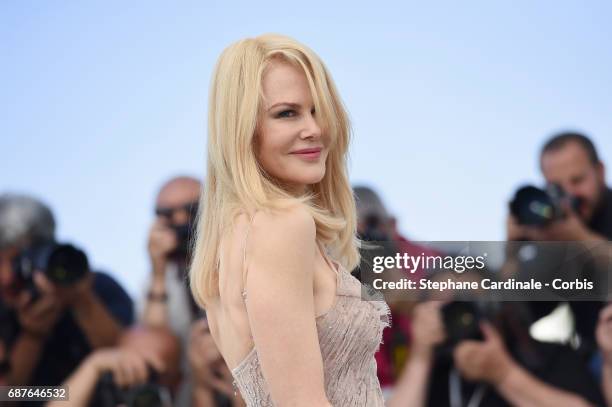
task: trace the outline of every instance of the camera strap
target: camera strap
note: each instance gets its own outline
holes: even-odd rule
[[[450,407],[463,407],[463,399],[461,378],[458,372],[455,368],[452,368],[449,373],[449,395]],[[479,407],[486,391],[486,384],[479,384],[472,394],[468,402],[467,407]]]

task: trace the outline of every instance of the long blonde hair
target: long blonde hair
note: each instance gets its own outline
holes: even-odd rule
[[[357,248],[355,203],[347,173],[347,152],[351,133],[348,117],[331,77],[320,58],[308,48],[289,37],[278,35],[264,35],[242,40],[227,47],[219,58],[212,78],[209,99],[207,173],[201,196],[190,271],[190,284],[193,295],[198,304],[204,307],[209,300],[219,295],[218,270],[219,253],[218,244],[240,210],[256,211],[282,207],[297,202],[305,203],[311,212],[315,222],[318,240],[329,248],[333,256],[350,270],[359,263],[359,254]],[[272,60],[281,60],[303,69],[311,91],[320,126],[331,140],[325,175],[320,182],[310,186],[309,194],[299,197],[292,196],[267,175],[257,161],[254,144],[262,100],[262,78],[266,68]]]

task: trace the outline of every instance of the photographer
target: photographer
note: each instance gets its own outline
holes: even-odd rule
[[[442,309],[450,304],[437,301],[428,301],[415,306],[413,321],[413,350],[391,397],[386,405],[390,407],[409,406],[418,407],[448,405],[452,407],[459,406],[552,406],[556,407],[601,405],[602,399],[596,384],[591,378],[580,358],[569,347],[535,342],[515,324],[511,324],[512,317],[496,322],[503,327],[514,325],[514,332],[503,332],[490,321],[480,320],[481,338],[459,340],[450,347]],[[506,315],[516,315],[516,310],[512,309],[518,303],[505,303],[511,308]]]
[[[59,385],[94,348],[115,345],[123,328],[131,323],[133,318],[132,302],[120,286],[109,275],[90,271],[84,254],[73,246],[55,244],[55,222],[51,211],[39,201],[27,196],[5,194],[0,196],[0,308],[2,317],[0,335],[0,340],[8,356],[8,370],[5,381],[10,385],[33,385],[48,386]],[[52,256],[46,257],[42,255],[41,247],[48,248],[64,247],[62,255],[76,254],[80,265],[79,272],[74,281],[57,283],[52,273],[57,270],[50,267]]]
[[[605,185],[605,168],[592,141],[584,135],[576,133],[562,133],[553,137],[544,144],[540,154],[540,168],[547,184],[556,188],[561,194],[561,213],[543,224],[533,225],[512,213],[507,217],[507,241],[568,241],[574,247],[583,247],[596,261],[590,271],[581,268],[582,272],[603,272],[605,281],[612,258],[609,242],[612,237],[612,190]],[[598,301],[573,301],[569,303],[575,322],[575,330],[581,340],[581,350],[588,358],[595,348],[594,333],[599,311],[605,303]],[[504,273],[509,276],[527,266],[520,260],[516,253],[509,253],[507,263],[504,268]],[[557,302],[534,302],[530,304],[536,318],[545,316],[557,306]],[[553,254],[550,262],[543,258],[539,264],[549,264],[555,261]],[[514,244],[513,247],[519,249],[521,244]],[[580,273],[576,265],[576,274]]]
[[[355,186],[353,189],[356,200],[358,231],[360,238],[366,241],[381,242],[386,242],[391,253],[397,253],[417,256],[422,255],[432,256],[439,254],[430,248],[424,247],[410,241],[400,234],[395,217],[389,215],[382,200],[374,190],[366,186]],[[393,386],[401,373],[411,346],[409,339],[412,331],[411,320],[411,312],[412,302],[405,301],[405,296],[394,302],[391,297],[390,302],[393,324],[383,331],[383,341],[375,356],[377,364],[377,375],[380,383],[385,391]],[[405,273],[401,271],[391,271],[398,275],[398,279],[404,277],[416,280],[425,274],[421,268],[412,273]]]
[[[524,240],[553,241],[557,240],[576,241],[607,241],[612,239],[612,190],[605,185],[605,168],[592,141],[584,135],[577,133],[562,133],[553,137],[545,143],[540,154],[540,169],[548,185],[559,185],[566,195],[576,202],[575,206],[564,201],[565,216],[559,218],[544,227],[536,227],[520,224],[514,215],[508,217],[507,240]]]
[[[190,326],[198,311],[193,301],[186,282],[188,264],[190,260],[189,256],[190,232],[196,217],[201,185],[198,180],[188,177],[176,177],[166,182],[161,188],[156,199],[155,210],[156,218],[149,232],[148,249],[152,270],[150,283],[142,316],[142,321],[146,326],[167,327],[180,336],[185,344],[189,334]]]
[[[88,356],[73,374],[62,384],[69,389],[70,404],[77,406],[112,407],[123,405],[131,407],[143,406],[152,407],[167,407],[172,405],[172,398],[181,379],[179,366],[180,346],[177,338],[167,330],[160,328],[133,327],[123,335],[117,347],[100,349]],[[46,407],[58,407],[66,405],[61,401],[49,402]]]
[[[190,260],[190,232],[194,227],[201,187],[200,182],[194,178],[186,177],[176,177],[166,182],[159,191],[155,204],[155,220],[150,230],[148,247],[152,270],[151,277],[142,316],[142,323],[147,326],[168,328],[180,338],[183,349],[190,349],[191,325],[204,312],[195,304],[187,283],[187,268]],[[184,352],[181,363],[187,375],[178,395],[177,404],[186,405],[190,403],[194,393],[202,393],[201,386],[191,382],[199,380],[198,376],[207,375],[201,371],[209,366],[200,366],[198,371],[190,372],[194,365],[188,361],[188,355]],[[212,389],[214,404],[220,406],[229,405],[233,392],[225,394],[216,388]],[[209,341],[207,351],[217,352],[214,342]],[[226,385],[231,386],[232,380],[226,377]]]

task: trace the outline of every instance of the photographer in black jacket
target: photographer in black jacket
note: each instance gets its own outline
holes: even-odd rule
[[[0,341],[6,350],[7,361],[5,380],[8,385],[24,385],[55,386],[61,383],[93,349],[115,345],[124,327],[133,321],[132,302],[119,284],[106,274],[90,271],[84,253],[69,245],[59,246],[55,240],[55,221],[49,208],[39,201],[28,196],[5,194],[0,196],[0,305],[2,321],[0,321]],[[62,258],[66,253],[77,256],[81,266],[77,280],[65,284],[56,282],[51,264],[61,264]],[[67,249],[62,252],[54,249],[59,247]]]
[[[408,405],[416,407],[433,406],[455,406],[476,405],[485,407],[517,405],[534,406],[568,407],[602,405],[602,396],[595,380],[588,373],[587,367],[574,350],[564,345],[540,343],[529,338],[528,332],[519,330],[514,334],[523,337],[521,346],[516,345],[516,339],[490,322],[481,322],[482,338],[462,340],[453,347],[450,357],[441,357],[436,350],[446,340],[448,332],[443,320],[442,311],[443,304],[438,301],[427,301],[416,306],[414,310],[413,344],[414,348],[401,376],[387,405],[391,407]],[[517,311],[511,308],[521,304],[508,302],[510,316]]]
[[[605,167],[592,141],[584,135],[578,133],[566,132],[554,136],[545,143],[540,154],[540,169],[548,185],[556,185],[563,191],[566,198],[562,204],[564,214],[543,226],[533,226],[521,224],[518,219],[510,213],[507,222],[507,241],[566,241],[574,247],[583,247],[594,258],[598,259],[598,272],[603,273],[605,281],[611,262],[611,253],[610,246],[607,242],[612,239],[612,190],[607,187],[605,179]],[[580,339],[582,351],[588,358],[596,348],[594,334],[599,312],[605,303],[595,301],[573,301],[569,303],[575,320],[575,330]],[[535,317],[545,316],[556,307],[557,302],[534,302],[530,304]],[[506,274],[512,274],[524,266],[519,258],[510,256],[505,268]],[[521,246],[516,243],[513,247]]]

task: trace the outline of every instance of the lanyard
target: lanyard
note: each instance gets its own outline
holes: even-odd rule
[[[452,368],[449,374],[449,399],[451,407],[463,407],[463,403],[461,379],[459,374],[455,368]],[[481,403],[487,387],[483,384],[479,384],[474,391],[466,407],[478,407]]]

